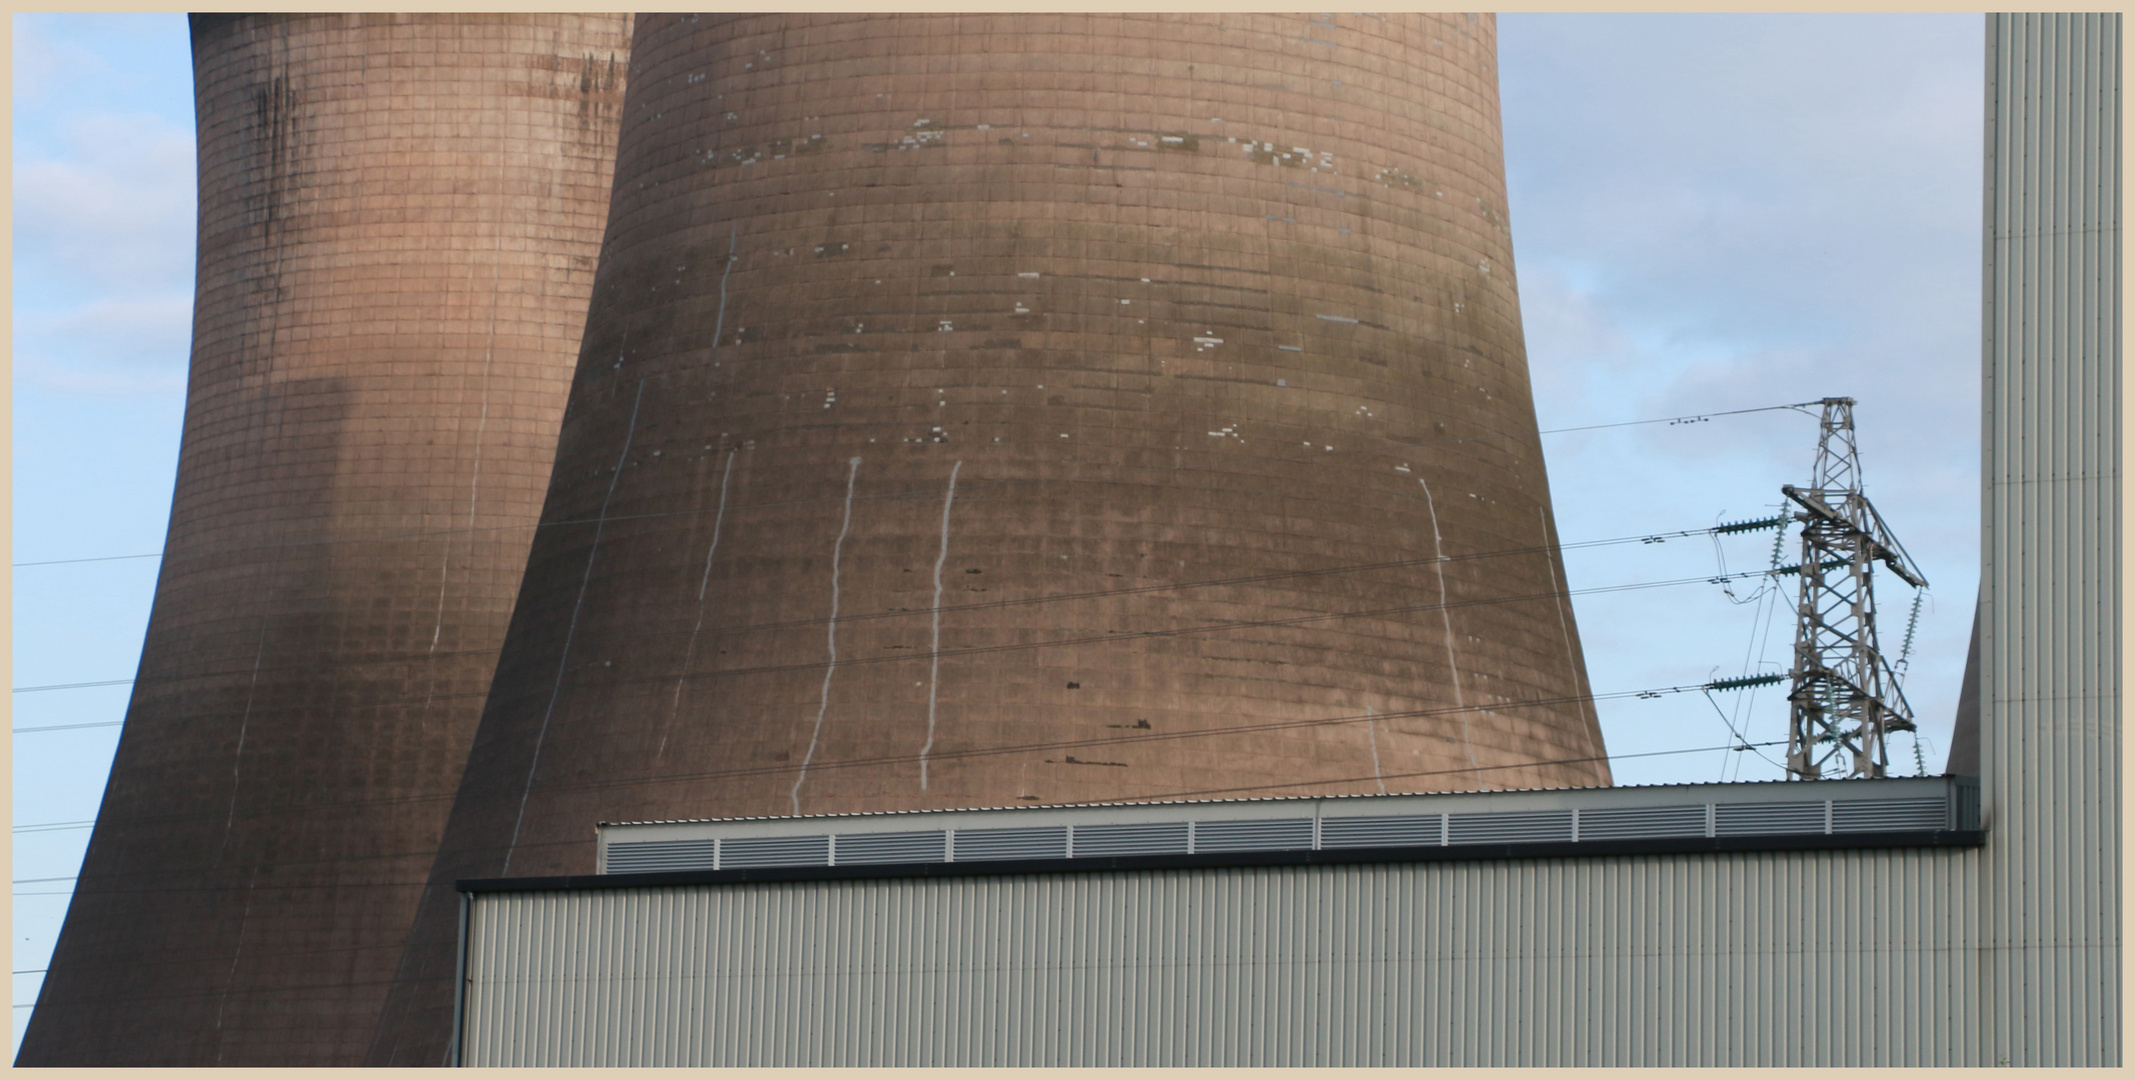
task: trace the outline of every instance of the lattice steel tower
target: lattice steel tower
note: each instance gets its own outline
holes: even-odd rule
[[[1803,509],[1793,517],[1802,524],[1796,640],[1791,682],[1787,769],[1790,779],[1884,776],[1887,764],[1885,740],[1890,731],[1912,731],[1915,726],[1892,665],[1880,654],[1877,641],[1872,571],[1878,561],[1917,590],[1928,584],[1864,495],[1851,398],[1827,398],[1822,401],[1820,436],[1811,487],[1782,486],[1782,492]]]

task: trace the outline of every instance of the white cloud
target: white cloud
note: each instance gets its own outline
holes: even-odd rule
[[[65,356],[70,364],[129,369],[167,368],[174,363],[182,370],[189,348],[192,297],[184,293],[129,299],[103,298],[73,310],[57,314],[19,313],[15,325],[16,340],[35,350]]]
[[[64,126],[64,147],[54,155],[17,157],[13,167],[15,263],[16,275],[57,277],[93,291],[184,288],[192,271],[195,204],[194,145],[190,132],[149,116],[101,113],[72,118]]]
[[[1551,428],[1854,396],[1869,493],[1936,584],[1938,601],[1924,614],[1908,692],[1925,726],[1944,732],[1963,658],[1977,571],[1980,20],[1978,16],[1515,16],[1500,18],[1505,131],[1521,298],[1540,420]],[[1817,432],[1811,416],[1773,414],[1555,436],[1545,443],[1561,526],[1567,540],[1683,528],[1753,513],[1778,500],[1777,485],[1806,479]],[[1703,679],[1713,664],[1741,664],[1747,612],[1693,591],[1663,590],[1580,601],[1581,628],[1596,686],[1622,688]],[[1698,701],[1603,706],[1611,749],[1622,751],[1708,744],[1719,729],[1708,705]],[[1671,544],[1575,553],[1569,572],[1578,586],[1708,573],[1712,555]],[[1692,779],[1665,757],[1625,766],[1619,780]],[[1910,597],[1899,587],[1885,597],[1887,646],[1896,649]]]
[[[42,99],[66,81],[97,73],[107,67],[103,57],[48,33],[44,18],[17,12],[12,18],[12,92],[17,102]]]
[[[55,363],[45,356],[31,352],[17,352],[12,361],[13,378],[18,382],[43,389],[72,394],[105,397],[182,394],[185,390],[187,377],[183,364],[175,371],[134,372],[86,369]]]
[[[1979,19],[1816,17],[1569,18],[1529,16],[1505,19],[1506,133],[1513,174],[1513,214],[1523,267],[1564,258],[1601,271],[1594,285],[1627,319],[1701,336],[1808,341],[1842,335],[1882,318],[1884,293],[1921,272],[1919,256],[1978,226]]]
[[[182,392],[189,349],[195,208],[194,148],[191,132],[151,116],[89,112],[59,119],[56,139],[38,151],[19,148],[14,163],[14,357],[16,378],[30,385],[72,393],[105,396]]]
[[[1621,374],[1634,368],[1641,353],[1610,310],[1590,291],[1577,286],[1561,264],[1544,263],[1522,269],[1519,286],[1521,314],[1528,351],[1550,357],[1549,364],[1536,366],[1535,374],[1538,384],[1547,377],[1554,388],[1575,389],[1579,377],[1600,370]]]
[[[105,298],[60,314],[18,311],[14,327],[14,375],[19,381],[52,390],[101,396],[180,393],[185,387],[190,345],[191,296],[176,294],[127,299]]]

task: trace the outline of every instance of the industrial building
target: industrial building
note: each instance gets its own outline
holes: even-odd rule
[[[2117,15],[1989,16],[1981,595],[1967,746],[1977,776],[1613,788],[1565,586],[1528,382],[1507,216],[1489,15],[657,15],[196,17],[203,216],[194,374],[170,550],[112,787],[20,1063],[489,1065],[2117,1065],[2119,1061],[2119,23]]]
[[[1888,1049],[1868,1061],[1948,1061],[1947,996],[1874,1001],[1875,992],[1914,971],[1956,995],[1968,956],[1950,927],[1916,919],[1921,906],[1963,901],[1957,869],[1979,842],[1976,788],[1967,779],[1925,778],[1288,799],[614,825],[601,829],[601,876],[468,883],[459,1060],[466,1065],[1266,1065],[1820,1061],[1889,1032]],[[1828,1014],[1836,1026],[1807,1041],[1756,1024],[1766,1010]],[[1868,917],[1833,926],[1835,886],[1877,883]],[[1735,980],[1771,980],[1749,1001],[1724,991]]]
[[[1211,1066],[1400,1065],[2116,1065],[2120,1063],[2119,716],[2119,49],[2117,16],[1990,16],[1985,273],[1983,539],[1976,715],[1979,780],[1890,780],[1335,798],[621,824],[599,829],[599,875],[462,880],[453,1060],[468,1065]]]

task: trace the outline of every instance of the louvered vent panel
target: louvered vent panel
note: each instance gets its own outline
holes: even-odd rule
[[[954,859],[960,862],[1017,859],[1066,858],[1068,834],[1067,827],[1056,827],[967,830],[956,830],[954,837]]]
[[[606,874],[637,873],[714,869],[715,865],[715,840],[702,840],[612,843],[607,848]]]
[[[1785,803],[1721,804],[1716,809],[1716,836],[1787,833],[1822,833],[1824,829],[1824,804],[1820,802]]]
[[[947,833],[942,831],[839,835],[836,839],[836,862],[840,865],[907,863],[938,863],[946,860],[947,846]]]
[[[1568,810],[1456,814],[1450,815],[1450,842],[1455,845],[1468,844],[1543,842],[1569,842],[1572,838],[1572,812]]]
[[[829,836],[824,836],[729,839],[724,842],[721,861],[721,869],[792,866],[821,866],[829,864]]]
[[[1946,801],[1940,798],[1838,801],[1833,804],[1833,832],[1916,831],[1940,830],[1947,827],[1948,813]]]
[[[1441,814],[1398,816],[1326,818],[1321,822],[1321,848],[1327,848],[1438,845],[1441,840]]]
[[[1583,841],[1704,836],[1707,811],[1703,805],[1683,806],[1582,810],[1579,817],[1578,839]]]
[[[1170,822],[1077,826],[1074,835],[1073,855],[1078,858],[1088,857],[1185,853],[1188,849],[1188,824],[1182,822]]]
[[[1198,852],[1217,852],[1308,849],[1312,848],[1312,821],[1308,819],[1285,819],[1279,820],[1199,822],[1195,825],[1194,849]]]

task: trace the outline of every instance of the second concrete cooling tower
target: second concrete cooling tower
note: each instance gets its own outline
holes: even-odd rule
[[[194,15],[200,209],[191,373],[170,525],[138,674],[98,819],[17,1064],[129,1066],[350,1065],[368,1046],[441,833],[512,608],[563,410],[604,222],[630,22],[628,15]]]
[[[1116,800],[1607,784],[1608,777],[1555,545],[1512,274],[1490,17],[991,15],[645,16],[637,28],[606,243],[541,529],[427,900],[372,1062],[438,1062],[450,1013],[454,878],[591,872],[594,822]]]

